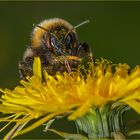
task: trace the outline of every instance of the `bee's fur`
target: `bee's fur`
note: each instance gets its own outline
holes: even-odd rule
[[[87,57],[89,61],[92,61],[92,54],[91,49],[87,43],[79,43],[78,38],[78,36],[73,26],[65,20],[57,18],[52,18],[54,19],[50,19],[42,21],[39,25],[39,26],[44,28],[45,30],[42,29],[37,26],[33,29],[33,31],[31,35],[31,44],[26,50],[23,57],[22,61],[20,61],[19,65],[19,69],[21,78],[25,78],[28,75],[32,75],[32,68],[34,57],[38,56],[41,60],[42,67],[43,71],[45,69],[50,75],[54,75],[58,71],[62,72],[66,71],[70,72],[71,68],[75,68],[82,62],[78,60],[80,60],[86,57]],[[56,50],[56,45],[61,46],[61,53],[59,52],[58,54],[58,47]],[[77,56],[77,59],[69,59],[70,57],[68,56],[75,56],[70,58],[76,58]],[[52,39],[56,39],[57,42],[53,42],[55,40],[49,41]],[[52,47],[53,43],[59,43]],[[68,46],[67,42],[69,42]],[[50,36],[54,35],[53,36],[53,37]],[[66,38],[69,37],[68,39]],[[62,54],[64,53],[65,55]]]
[[[54,19],[50,19],[42,21],[39,25],[49,30],[57,26],[63,26],[67,28],[68,30],[72,30],[73,28],[73,26],[65,20],[58,18],[52,18]],[[32,46],[36,48],[40,46],[41,44],[41,39],[45,31],[40,29],[41,28],[35,27],[32,33],[31,38]],[[74,30],[73,31],[76,33]]]

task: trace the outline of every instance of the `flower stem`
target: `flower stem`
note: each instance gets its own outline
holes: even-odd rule
[[[98,134],[99,138],[103,138],[105,134],[104,134],[103,121],[100,113],[99,108],[95,108],[97,109],[96,110],[95,109],[96,113],[97,124],[99,124],[97,126],[99,127],[97,128],[99,132],[99,136]]]
[[[115,136],[111,134],[117,134],[117,136],[121,134],[123,135],[124,131],[122,117],[125,110],[126,112],[126,105],[122,105],[116,106],[116,107],[112,109],[110,104],[100,108],[94,108],[89,111],[86,115],[77,119],[76,122],[78,128],[83,134],[83,132],[87,134],[87,135],[90,140],[95,139],[107,138],[111,138]]]

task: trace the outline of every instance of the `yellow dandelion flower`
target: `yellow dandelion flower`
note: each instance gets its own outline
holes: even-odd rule
[[[111,132],[119,128],[118,124],[115,121],[115,128],[111,127],[109,128],[107,122],[108,124],[106,117],[110,116],[112,115],[104,115],[106,110],[112,110],[118,106],[122,108],[127,105],[134,109],[136,112],[140,113],[140,69],[137,65],[132,71],[127,64],[123,64],[113,65],[106,60],[96,61],[96,64],[89,64],[89,68],[87,69],[81,66],[79,69],[70,73],[66,73],[60,74],[58,73],[54,76],[50,76],[45,70],[42,75],[41,63],[39,58],[35,58],[33,66],[33,76],[31,77],[27,76],[26,80],[21,80],[19,85],[13,90],[6,89],[1,91],[3,94],[0,100],[0,112],[4,114],[12,114],[9,116],[0,118],[0,122],[8,122],[7,125],[0,129],[0,131],[4,130],[5,128],[13,122],[17,122],[15,126],[5,137],[5,139],[12,138],[30,131],[35,128],[57,116],[61,114],[68,115],[68,120],[77,120],[77,124],[81,125],[80,124],[80,119],[84,116],[89,119],[91,114],[98,116],[97,120],[97,124],[99,128],[105,127],[106,128],[102,133],[101,137],[109,137],[110,135],[109,129],[112,128]],[[24,128],[25,126],[30,120],[40,118],[39,120],[26,128]],[[97,137],[98,134],[92,135],[87,132],[89,137]],[[92,126],[92,130],[96,131],[96,127]],[[88,127],[87,129],[83,131],[88,131]],[[103,121],[103,123],[99,122]]]

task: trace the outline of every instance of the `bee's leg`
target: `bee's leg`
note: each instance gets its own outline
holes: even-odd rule
[[[27,61],[23,61],[19,62],[19,74],[21,79],[25,79],[27,75],[28,76],[32,76],[33,74],[32,66],[33,64],[33,60],[29,60]]]
[[[64,60],[65,66],[66,68],[68,73],[72,72],[71,71],[71,68],[68,61],[66,60]]]
[[[20,79],[24,79],[24,77],[23,70],[19,68],[19,73]],[[20,63],[19,66],[20,68]]]
[[[79,57],[82,52],[83,50],[85,54],[86,52],[87,57],[89,62],[93,62],[93,54],[91,48],[88,44],[84,42],[85,43],[80,43],[78,49],[77,50],[77,54]]]

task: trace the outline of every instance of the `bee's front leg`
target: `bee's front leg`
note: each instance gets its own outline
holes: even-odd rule
[[[87,58],[89,62],[93,62],[93,54],[91,48],[87,43],[83,42],[84,43],[80,43],[77,50],[77,56],[84,58],[87,57]]]

